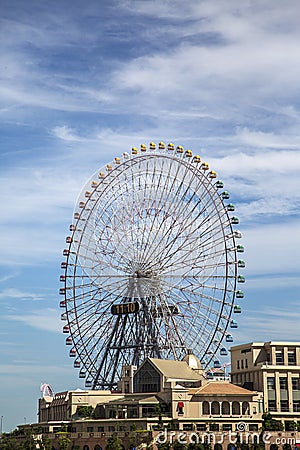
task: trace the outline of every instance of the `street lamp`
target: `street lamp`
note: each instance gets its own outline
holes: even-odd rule
[[[2,435],[3,427],[3,417],[5,416],[1,415],[0,422],[0,435]]]

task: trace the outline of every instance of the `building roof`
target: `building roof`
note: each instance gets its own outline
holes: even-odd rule
[[[109,404],[156,404],[160,403],[160,398],[154,395],[149,396],[145,395],[142,396],[135,393],[132,394],[126,396],[126,397],[119,399],[115,399],[110,401]]]
[[[267,347],[278,346],[285,347],[283,346],[298,347],[300,346],[300,342],[298,341],[268,341],[266,342],[253,342],[242,344],[237,345],[230,348],[230,351],[233,351],[237,349],[241,349],[249,347],[250,348],[264,347],[267,346]]]
[[[214,381],[206,384],[197,389],[198,390],[193,389],[189,390],[189,393],[195,395],[237,395],[252,396],[257,393],[241,387],[225,381],[219,382]]]
[[[192,369],[188,366],[187,362],[183,361],[167,360],[153,358],[149,358],[149,360],[167,379],[172,380],[176,380],[197,381],[203,379],[203,376]]]

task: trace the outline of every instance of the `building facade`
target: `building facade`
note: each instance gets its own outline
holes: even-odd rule
[[[233,437],[239,435],[244,443],[247,434],[258,442],[263,422],[263,413],[267,411],[284,424],[285,431],[271,435],[271,441],[266,444],[266,449],[277,450],[277,439],[285,439],[284,443],[292,444],[290,450],[297,446],[299,433],[295,430],[300,428],[300,343],[284,342],[268,342],[243,344],[231,348],[231,382],[220,372],[219,376],[207,376],[198,359],[192,354],[187,355],[183,361],[165,360],[148,358],[139,366],[124,366],[117,391],[104,391],[84,390],[66,391],[50,396],[44,395],[39,401],[38,424],[34,424],[42,434],[51,438],[53,449],[58,449],[63,424],[74,448],[77,444],[83,450],[105,449],[108,437],[115,433],[121,438],[125,450],[146,444],[156,448],[156,440],[162,431],[173,434],[183,433],[187,436],[206,437],[217,439],[215,450],[228,450],[229,443],[232,450],[239,448],[229,440]]]
[[[231,347],[231,375],[232,383],[253,390],[259,391],[263,393],[263,410],[271,413],[273,417],[284,422],[287,429],[289,422],[300,421],[300,342],[271,342],[259,343],[255,342]]]

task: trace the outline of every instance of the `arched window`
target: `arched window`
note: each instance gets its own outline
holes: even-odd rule
[[[236,446],[234,444],[230,443],[229,445],[228,443],[227,450],[236,450]]]
[[[83,450],[89,450],[89,446],[88,445],[84,445]]]
[[[216,443],[214,446],[214,450],[222,450],[222,445],[220,443]]]
[[[235,400],[232,404],[232,414],[235,415],[239,415],[241,414],[240,409],[240,403],[236,401]]]
[[[287,443],[286,442],[283,446],[283,450],[291,450],[291,445]]]
[[[211,414],[217,415],[215,414],[220,414],[220,406],[219,402],[215,401],[213,401],[211,407]]]
[[[243,402],[242,405],[242,413],[243,415],[247,414],[248,415],[250,413],[249,408],[249,403],[247,402]]]
[[[224,401],[222,403],[222,415],[229,415],[230,413],[230,407],[229,402],[225,401]]]
[[[278,445],[274,444],[271,444],[270,446],[270,450],[278,450]]]
[[[102,447],[101,446],[97,444],[94,448],[94,450],[102,450]]]
[[[203,415],[208,415],[210,414],[210,410],[209,403],[206,401],[205,400],[202,404]]]

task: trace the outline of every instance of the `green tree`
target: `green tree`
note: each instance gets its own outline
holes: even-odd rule
[[[262,429],[268,431],[283,431],[284,426],[282,422],[279,420],[274,419],[271,414],[267,412],[262,415],[263,422],[262,425]]]
[[[59,449],[62,450],[69,450],[71,442],[71,439],[68,438],[66,434],[60,434],[59,439],[58,437],[59,443]]]
[[[107,441],[106,450],[122,450],[122,444],[120,439],[115,435],[112,435],[108,437]]]
[[[93,406],[89,405],[81,405],[77,407],[77,413],[78,417],[92,417],[94,412],[94,410]]]
[[[168,443],[164,443],[158,444],[157,442],[156,446],[157,445],[158,450],[169,450],[171,447],[172,446]]]
[[[52,442],[50,438],[48,436],[44,435],[43,434],[42,438],[37,440],[38,445],[39,443],[39,448],[42,450],[52,450]]]
[[[3,433],[2,436],[2,438],[0,442],[0,450],[22,450],[23,448],[22,442],[17,439],[17,438],[10,434]]]
[[[177,441],[175,441],[173,445],[173,449],[176,450],[186,450],[188,449],[188,445],[185,443],[181,443]]]

